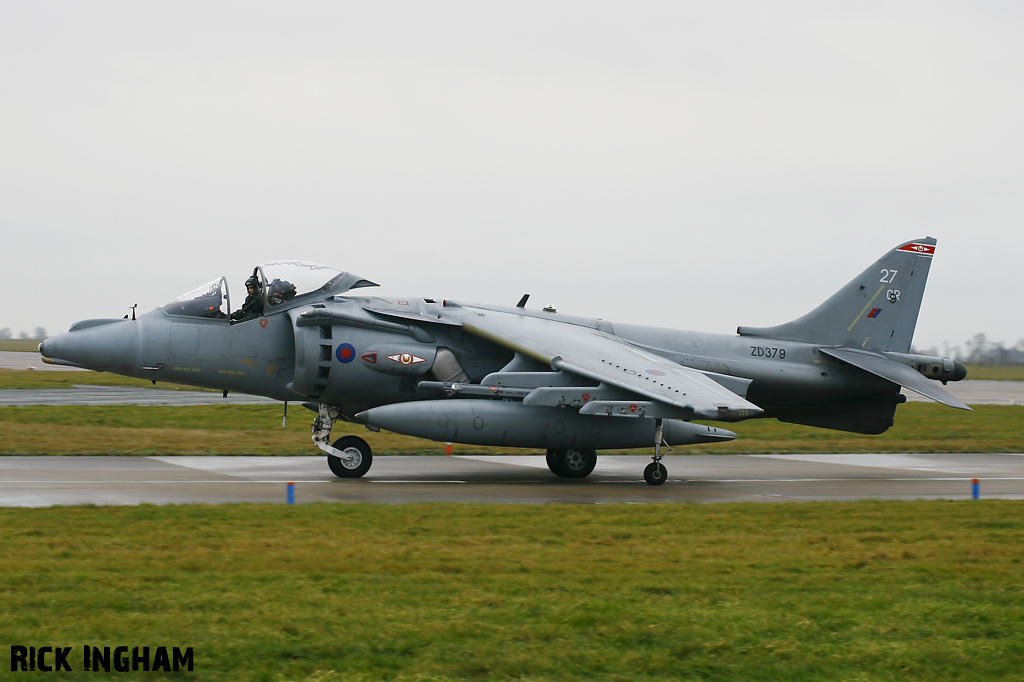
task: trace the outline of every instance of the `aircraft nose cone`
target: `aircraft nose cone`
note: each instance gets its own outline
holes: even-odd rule
[[[62,334],[48,338],[39,344],[38,349],[43,358],[48,360],[55,359],[63,359],[58,356],[59,350],[62,346],[61,337],[68,335],[66,334]]]
[[[45,361],[52,364],[62,364],[66,363],[78,365],[78,363],[71,359],[81,355],[73,340],[70,333],[64,333],[47,339],[38,345],[39,351]]]
[[[126,373],[132,370],[137,363],[136,358],[138,354],[138,324],[126,320],[100,326],[68,332],[47,339],[38,347],[43,358],[57,364],[69,364],[99,371]]]

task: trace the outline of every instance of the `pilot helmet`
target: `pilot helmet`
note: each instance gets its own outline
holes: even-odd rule
[[[255,289],[261,288],[260,281],[255,274],[248,278],[245,282],[245,287],[252,287]]]

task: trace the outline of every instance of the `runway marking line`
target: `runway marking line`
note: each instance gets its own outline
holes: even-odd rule
[[[90,485],[98,483],[109,484],[247,484],[323,483],[344,482],[357,483],[360,479],[347,480],[341,479],[311,479],[303,480],[293,477],[286,479],[255,480],[249,479],[209,480],[137,480],[102,480],[0,479],[0,483],[21,484],[69,484]],[[867,482],[890,481],[896,482],[931,481],[969,481],[976,478],[980,481],[1024,481],[1024,477],[913,477],[909,478],[806,478],[780,479],[672,479],[673,482],[746,483],[834,482]],[[512,484],[531,484],[552,482],[556,481],[515,481],[506,479],[454,480],[377,479],[362,479],[362,483],[424,483],[441,484],[456,483],[460,484],[489,482]],[[627,480],[594,480],[589,482],[602,484],[633,483],[644,480],[639,478]]]

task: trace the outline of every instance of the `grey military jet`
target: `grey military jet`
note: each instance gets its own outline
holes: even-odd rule
[[[740,327],[734,336],[616,323],[527,307],[527,294],[514,306],[482,305],[430,298],[384,298],[363,291],[376,284],[358,275],[303,261],[277,261],[259,266],[247,282],[250,292],[244,306],[232,313],[227,281],[222,277],[136,319],[83,320],[39,347],[48,362],[148,379],[266,396],[281,401],[300,401],[315,411],[312,440],[326,455],[331,472],[342,478],[362,477],[372,467],[372,451],[364,439],[349,434],[331,442],[332,427],[338,419],[441,442],[545,449],[551,473],[564,478],[584,478],[595,469],[597,450],[653,446],[653,459],[643,473],[651,486],[666,481],[662,447],[733,440],[735,432],[703,423],[763,418],[865,434],[880,434],[893,425],[902,386],[953,408],[970,409],[938,384],[964,379],[967,368],[951,359],[909,353],[936,239],[925,238],[898,245],[806,316],[771,328]]]

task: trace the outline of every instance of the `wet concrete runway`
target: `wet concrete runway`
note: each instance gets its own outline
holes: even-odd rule
[[[996,404],[1001,405],[1024,405],[1024,381],[964,380],[964,381],[948,383],[945,387],[948,391],[968,405]],[[905,388],[902,393],[907,396],[908,402],[934,402],[927,398]]]
[[[556,478],[547,469],[542,456],[398,456],[377,458],[365,479],[341,480],[330,474],[323,457],[0,457],[0,506],[32,507],[83,504],[105,505],[258,502],[286,502],[286,482],[295,482],[297,502],[369,502],[392,503],[431,502],[542,503],[639,503],[899,499],[969,499],[972,478],[980,478],[981,496],[1024,500],[1024,454],[863,454],[859,455],[738,455],[665,457],[670,479],[664,486],[650,487],[641,479],[647,457],[602,456],[592,476],[575,482]]]

